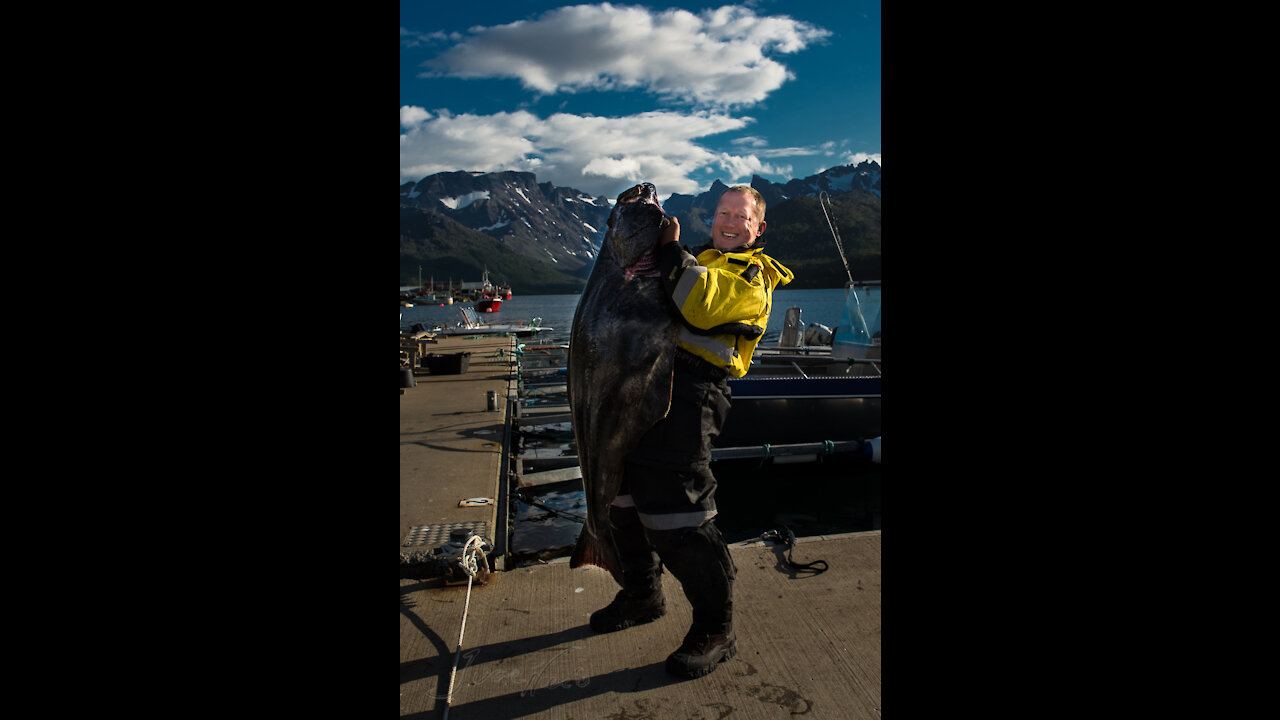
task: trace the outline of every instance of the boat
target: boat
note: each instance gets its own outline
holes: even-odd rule
[[[438,335],[451,336],[462,336],[496,334],[513,334],[519,337],[527,337],[553,330],[553,328],[541,325],[542,318],[535,317],[528,323],[522,321],[518,323],[488,323],[481,321],[474,307],[461,304],[458,308],[461,318],[451,327],[443,327],[438,331]]]
[[[498,310],[498,306],[501,301],[511,299],[511,291],[509,285],[497,286],[490,281],[489,274],[486,266],[479,282],[462,282],[460,290],[455,294],[455,300],[463,302],[474,302],[478,304],[482,304],[491,309],[481,309],[485,312]]]
[[[485,297],[485,298],[478,300],[475,304],[476,309],[480,312],[495,312],[499,311],[502,300],[496,297]]]
[[[743,377],[729,379],[733,408],[717,441],[715,447],[769,446],[803,443],[834,447],[833,443],[870,440],[881,436],[882,368],[878,302],[874,322],[866,323],[858,296],[859,283],[846,286],[846,301],[841,323],[834,331],[812,326],[802,333],[800,308],[788,308],[777,345],[758,346],[751,367]]]
[[[566,368],[568,359],[568,345],[564,343],[557,344],[529,345],[524,344],[520,345],[520,366],[521,370],[551,368]]]
[[[430,286],[423,285],[422,280],[421,266],[418,267],[418,285],[412,292],[412,301],[421,304],[440,304],[442,301],[435,291],[434,279],[432,276]]]

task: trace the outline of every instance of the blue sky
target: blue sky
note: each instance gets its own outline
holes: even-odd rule
[[[715,181],[748,183],[753,173],[778,182],[870,158],[881,163],[881,0],[752,0],[742,3],[660,2],[646,6],[621,3],[574,4],[541,0],[486,0],[482,3],[400,0],[401,183],[448,170],[535,172],[539,180],[611,198],[640,180],[655,183],[661,197],[702,192]]]

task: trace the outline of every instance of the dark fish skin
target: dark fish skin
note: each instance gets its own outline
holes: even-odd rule
[[[671,401],[672,373],[678,326],[666,304],[658,274],[628,273],[626,269],[652,258],[665,216],[652,185],[644,182],[620,194],[610,216],[605,239],[574,316],[568,352],[568,396],[587,505],[587,518],[570,561],[571,568],[592,565],[607,569],[621,585],[621,569],[609,524],[609,507],[622,485],[624,456],[636,447],[645,432],[668,413]]]

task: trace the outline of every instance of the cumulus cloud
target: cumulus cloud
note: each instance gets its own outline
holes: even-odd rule
[[[613,198],[624,189],[641,180],[655,183],[662,197],[674,192],[693,195],[705,188],[690,176],[702,170],[726,174],[726,182],[748,182],[752,174],[789,173],[790,166],[779,168],[762,161],[756,154],[713,153],[696,142],[699,138],[743,128],[754,120],[710,111],[689,112],[653,111],[625,117],[600,117],[559,113],[543,118],[527,111],[501,112],[489,115],[455,114],[439,109],[431,112],[419,107],[401,107],[400,182],[415,181],[437,172],[464,170],[492,172],[506,170],[536,172],[539,180]]]
[[[882,166],[882,160],[881,153],[847,152],[842,157],[842,164],[847,165],[851,164],[856,165],[868,160]]]
[[[404,106],[400,108],[400,125],[402,128],[413,127],[420,125],[426,121],[431,119],[431,115],[423,108],[412,106]]]
[[[465,38],[425,64],[429,73],[464,78],[516,78],[528,89],[542,94],[567,93],[588,90],[642,90],[672,100],[708,107],[730,108],[757,104],[793,76],[784,65],[767,55],[792,54],[831,35],[827,30],[784,16],[758,16],[747,7],[729,6],[696,14],[678,9],[660,11],[602,4],[556,8],[532,20],[489,27],[472,27]]]
[[[401,109],[400,182],[415,181],[432,173],[455,170],[536,172],[539,180],[611,198],[639,180],[657,184],[660,195],[700,193],[713,178],[732,184],[749,182],[753,174],[789,177],[794,169],[783,158],[824,155],[829,161],[856,162],[846,143],[773,148],[766,138],[745,133],[755,121],[738,113],[762,101],[793,77],[781,60],[831,36],[827,30],[786,16],[761,16],[745,6],[729,6],[697,13],[601,3],[557,8],[526,20],[501,25],[472,27],[464,33],[416,33],[401,29],[401,46],[444,49],[424,64],[424,76],[462,78],[512,78],[537,96],[596,91],[641,91],[682,110],[651,111],[623,117],[604,117],[560,112],[545,117],[525,110],[480,114],[404,105]],[[736,140],[711,151],[703,139],[723,133],[741,133]]]

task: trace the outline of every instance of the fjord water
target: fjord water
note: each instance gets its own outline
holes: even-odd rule
[[[541,325],[554,329],[524,342],[568,343],[574,313],[581,294],[542,295],[516,295],[510,300],[504,301],[497,312],[480,314],[482,321],[494,323],[509,323],[530,322],[533,318],[542,317]],[[769,326],[762,342],[777,342],[787,307],[801,307],[803,324],[818,323],[832,329],[841,323],[845,297],[843,288],[790,290],[784,288],[775,291]],[[439,325],[452,326],[460,317],[459,304],[450,306],[420,305],[401,309],[400,328],[404,332],[419,323],[429,328]],[[878,325],[881,287],[859,287],[858,300],[868,328]]]

